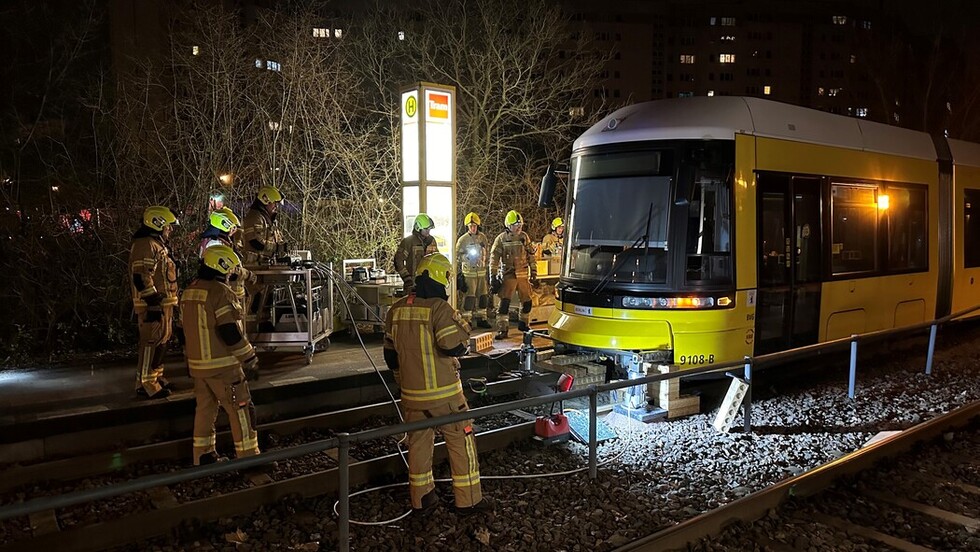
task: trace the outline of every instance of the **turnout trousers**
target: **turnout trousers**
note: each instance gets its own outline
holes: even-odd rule
[[[492,321],[496,316],[488,289],[488,282],[484,272],[472,274],[464,273],[464,276],[468,289],[467,293],[461,293],[462,297],[460,312],[463,319],[468,323],[474,320],[478,321],[483,320]]]
[[[174,317],[174,306],[161,306],[162,315],[160,320],[149,322],[145,320],[147,313],[157,311],[149,311],[143,310],[137,312],[139,338],[138,363],[135,387],[137,391],[141,388],[150,396],[160,391],[167,381],[163,379],[164,371],[164,357],[168,343],[171,337]]]
[[[193,437],[193,463],[198,466],[201,455],[216,451],[216,438],[215,423],[219,406],[224,409],[228,417],[237,457],[253,456],[259,453],[256,425],[256,411],[251,399],[247,382],[241,367],[221,370],[213,376],[205,377],[194,376],[194,391],[196,402]]]
[[[499,296],[500,300],[497,321],[497,329],[501,331],[506,331],[509,327],[509,310],[512,296],[517,290],[521,303],[521,308],[519,316],[519,320],[525,324],[529,322],[530,314],[532,306],[531,297],[531,288],[529,280],[527,276],[521,277],[509,275],[504,277],[502,286],[499,292]]]
[[[482,499],[477,452],[471,421],[467,420],[437,427],[444,437],[449,458],[455,505],[462,508],[473,506]],[[432,469],[434,438],[434,430],[430,429],[409,432],[407,436],[409,472],[409,486],[412,506],[417,509],[422,507],[421,498],[435,488]],[[402,405],[405,421],[410,422],[452,414],[468,410],[468,406],[464,397],[460,394],[447,403],[422,410]]]

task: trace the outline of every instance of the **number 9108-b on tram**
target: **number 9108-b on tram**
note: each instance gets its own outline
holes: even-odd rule
[[[980,303],[980,150],[979,145],[756,98],[702,97],[649,102],[621,108],[590,128],[574,144],[569,166],[565,253],[550,330],[562,350],[596,353],[633,372],[646,363],[694,367],[726,362],[874,330],[904,326],[928,320]]]

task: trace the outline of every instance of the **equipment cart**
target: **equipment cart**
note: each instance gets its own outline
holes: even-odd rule
[[[344,299],[348,306],[340,312],[341,319],[347,324],[358,324],[371,326],[375,332],[383,332],[384,322],[387,312],[397,299],[404,285],[399,275],[387,275],[375,268],[376,263],[374,259],[351,259],[343,261],[345,284],[341,286]]]
[[[318,268],[313,262],[298,264],[251,269],[258,278],[258,285],[261,295],[259,309],[271,309],[274,331],[259,331],[254,327],[248,328],[250,342],[256,347],[272,350],[283,348],[301,350],[305,355],[307,364],[311,364],[314,352],[318,349],[322,350],[329,346],[328,336],[333,332],[333,292],[332,265],[328,265],[327,269]]]

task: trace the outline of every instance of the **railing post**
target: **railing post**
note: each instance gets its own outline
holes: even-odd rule
[[[743,401],[744,433],[747,434],[751,433],[751,411],[752,375],[752,360],[749,356],[745,356],[744,379],[748,386]]]
[[[597,477],[597,390],[593,385],[590,392],[589,432],[589,463],[590,479],[595,480]]]
[[[936,337],[937,331],[937,324],[932,324],[931,326],[926,365],[925,372],[926,375],[931,375],[932,371],[933,357]]]
[[[852,334],[850,361],[848,396],[851,400],[855,398],[856,377],[857,349],[857,335]]]
[[[339,504],[339,517],[338,524],[339,528],[338,543],[338,550],[341,552],[349,552],[350,547],[349,530],[349,433],[342,432],[337,435],[339,440],[338,457],[338,482]]]

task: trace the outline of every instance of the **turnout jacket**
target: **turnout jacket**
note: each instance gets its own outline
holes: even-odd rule
[[[491,248],[490,257],[490,275],[491,279],[496,275],[501,277],[536,278],[537,270],[534,254],[534,249],[528,236],[523,230],[516,234],[508,230],[504,230],[495,239]]]
[[[542,252],[549,251],[548,255],[552,257],[561,257],[563,254],[563,236],[559,237],[553,230],[544,236],[541,242],[541,246]]]
[[[137,313],[142,313],[148,309],[146,298],[160,292],[163,296],[160,307],[173,307],[177,305],[177,273],[176,266],[160,234],[156,233],[145,233],[141,230],[137,232],[131,246],[129,260],[130,283],[134,307]],[[138,277],[142,283],[144,288],[139,291],[135,282]]]
[[[228,274],[227,283],[228,287],[232,290],[239,301],[243,300],[246,294],[245,285],[246,282],[254,282],[257,278],[252,272],[240,264],[232,272]],[[236,242],[233,237],[225,234],[203,238],[199,250],[199,257],[203,260],[205,250],[212,245],[225,245],[232,248],[237,254],[241,255],[240,240]]]
[[[413,294],[400,299],[389,310],[386,316],[384,345],[387,359],[393,350],[397,357],[396,368],[390,365],[401,388],[401,402],[404,407],[419,410],[426,410],[440,405],[453,404],[463,392],[459,376],[459,362],[446,352],[467,345],[469,328],[456,311],[448,302],[440,298],[419,298]]]
[[[252,206],[246,215],[242,225],[243,240],[244,264],[253,265],[269,261],[276,254],[276,248],[280,241],[280,235],[272,216],[268,213],[264,207]]]
[[[482,276],[486,273],[487,259],[489,247],[488,237],[482,232],[478,231],[476,234],[465,233],[459,237],[456,243],[456,258],[462,272],[466,276]]]
[[[218,333],[218,327],[227,324],[236,324],[241,334],[242,311],[234,293],[225,283],[215,280],[206,280],[198,278],[181,294],[180,307],[186,341],[185,350],[191,377],[213,377],[228,369],[235,369],[255,354],[252,346],[244,335],[233,346],[228,346]]]
[[[407,289],[413,287],[415,270],[422,258],[426,255],[439,252],[435,239],[431,234],[426,240],[420,233],[415,231],[401,241],[394,257],[394,267],[401,277]]]

